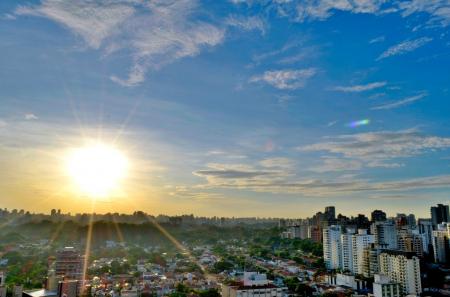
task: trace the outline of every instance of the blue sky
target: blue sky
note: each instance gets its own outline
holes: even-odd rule
[[[41,1],[1,1],[0,6],[0,152],[1,177],[0,192],[5,207],[28,208],[38,211],[57,206],[69,211],[82,211],[82,205],[66,205],[68,194],[63,188],[60,160],[64,151],[89,139],[98,139],[119,146],[132,162],[132,171],[123,195],[104,202],[108,209],[130,212],[137,208],[153,213],[243,216],[307,216],[329,204],[336,205],[337,211],[347,214],[367,213],[378,207],[392,214],[409,211],[428,217],[430,204],[449,202],[450,168],[450,37],[450,3],[438,0],[384,1],[347,0],[285,1],[67,1],[45,0]]]

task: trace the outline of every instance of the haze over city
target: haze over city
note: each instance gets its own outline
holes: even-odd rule
[[[332,204],[347,215],[368,214],[374,209],[382,208],[390,215],[409,212],[428,218],[430,205],[449,203],[450,169],[449,31],[450,19],[448,1],[154,1],[0,1],[0,197],[3,207],[48,213],[54,207],[70,213],[94,211],[98,213],[144,211],[151,214],[245,217],[308,217]]]

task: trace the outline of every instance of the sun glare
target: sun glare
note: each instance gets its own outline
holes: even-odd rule
[[[96,144],[79,148],[72,150],[68,156],[66,164],[68,173],[75,183],[80,192],[91,197],[104,197],[110,194],[119,188],[120,183],[127,173],[128,163],[127,159],[123,153],[113,147],[102,144]]]

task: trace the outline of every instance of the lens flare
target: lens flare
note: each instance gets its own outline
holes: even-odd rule
[[[370,120],[368,119],[364,119],[362,120],[354,121],[347,124],[348,127],[355,128],[361,126],[362,126],[370,124]]]

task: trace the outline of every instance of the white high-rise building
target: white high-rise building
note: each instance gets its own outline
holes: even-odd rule
[[[323,230],[323,245],[324,261],[327,269],[338,269],[342,268],[342,251],[341,238],[342,230],[340,226],[333,225],[328,227]]]
[[[367,234],[367,230],[363,229],[359,229],[358,234],[352,235],[352,247],[353,265],[352,263],[353,269],[353,273],[358,274],[364,274],[364,266],[367,260],[365,257],[367,257],[367,253],[365,253],[365,249],[369,247],[371,243],[374,243],[374,235]]]
[[[342,270],[347,271],[353,272],[353,257],[352,238],[353,234],[354,235],[355,231],[354,229],[348,228],[344,234],[341,234],[341,241],[342,263]]]
[[[379,266],[380,274],[388,276],[390,281],[395,283],[399,283],[404,295],[419,295],[422,291],[420,273],[420,259],[414,254],[416,253],[390,250],[385,250],[379,256]]]
[[[389,278],[388,276],[384,275],[375,274],[374,276],[373,291],[374,297],[400,297],[402,296],[402,292],[400,284],[396,282],[392,282]]]
[[[422,236],[423,250],[426,253],[430,253],[430,245],[432,245],[432,235],[433,227],[431,219],[419,219],[418,222],[418,228],[419,232]]]
[[[375,237],[375,242],[378,247],[386,249],[398,249],[397,236],[397,231],[396,227],[395,222],[391,221],[384,221],[382,222],[374,222],[371,226],[371,232]]]
[[[442,223],[437,225],[437,229],[432,232],[432,243],[434,252],[434,256],[435,262],[440,263],[445,263],[450,261],[449,257],[450,241],[449,243],[450,237],[450,223]]]

